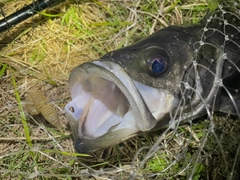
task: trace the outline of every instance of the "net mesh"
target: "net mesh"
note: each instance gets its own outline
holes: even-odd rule
[[[194,44],[195,50],[195,57],[184,65],[185,71],[183,78],[181,90],[181,100],[176,111],[172,112],[172,117],[169,126],[149,150],[147,155],[142,160],[138,167],[142,169],[150,157],[160,154],[160,157],[164,160],[158,159],[159,163],[168,163],[170,164],[161,171],[168,174],[170,178],[184,173],[188,179],[200,178],[199,170],[206,168],[206,174],[205,178],[214,179],[239,179],[239,139],[238,134],[239,128],[237,124],[239,124],[239,84],[237,80],[240,72],[239,65],[240,40],[239,7],[239,3],[228,2],[219,5],[217,10],[202,21],[204,26],[201,30],[201,39]],[[204,128],[193,131],[196,127],[192,120],[196,119],[202,112],[206,112],[206,119],[204,124]],[[232,119],[228,116],[224,118],[219,113],[216,117],[216,111],[219,111],[236,115]],[[184,132],[184,138],[182,127],[178,125],[182,122],[187,122],[191,125],[186,127],[188,133]],[[165,145],[174,140],[178,145],[178,149],[173,149],[167,145]],[[172,169],[180,166],[177,172]],[[169,159],[172,155],[171,163],[169,163]],[[167,137],[170,131],[171,137]],[[207,164],[207,168],[202,166]],[[201,123],[198,119],[197,124]],[[232,126],[232,130],[228,129]]]

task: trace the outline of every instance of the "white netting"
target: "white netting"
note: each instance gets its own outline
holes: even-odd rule
[[[240,22],[239,3],[230,3],[224,3],[219,5],[217,10],[201,22],[205,25],[201,30],[201,39],[194,44],[195,50],[195,57],[186,63],[183,78],[181,92],[182,99],[179,104],[179,108],[173,112],[172,118],[170,122],[170,128],[166,129],[153,146],[149,150],[147,155],[141,161],[138,168],[143,169],[150,157],[157,156],[161,165],[161,161],[170,165],[164,166],[163,172],[154,174],[165,178],[164,173],[168,172],[169,178],[174,177],[179,177],[183,174],[189,179],[200,178],[199,170],[205,168],[206,178],[213,179],[239,179],[239,151],[240,147],[239,130],[239,120],[240,116],[239,111],[239,94],[240,56]],[[201,132],[192,130],[197,126],[191,122],[202,115],[206,114],[205,127]],[[190,123],[189,132],[182,136],[182,127],[178,125],[182,121]],[[229,116],[224,117],[217,117],[216,111],[220,111],[229,114],[235,115],[232,120]],[[168,147],[168,141],[175,141],[178,145],[178,149],[174,150]],[[171,138],[166,137],[171,131],[171,126],[176,128],[171,134]],[[198,139],[196,132],[201,134],[201,140]],[[160,153],[167,154],[167,158],[162,159],[164,156]],[[181,168],[175,171],[176,166]],[[201,121],[196,122],[201,124]]]

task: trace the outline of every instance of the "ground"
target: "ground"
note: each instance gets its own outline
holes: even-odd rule
[[[210,129],[211,123],[203,118],[191,124],[187,124],[169,132],[162,138],[162,131],[154,132],[147,135],[136,137],[117,145],[89,155],[75,153],[72,140],[71,131],[64,113],[64,106],[71,100],[68,85],[68,78],[71,70],[79,64],[96,59],[110,51],[130,44],[162,28],[172,25],[186,25],[196,23],[203,17],[206,12],[217,6],[214,2],[201,0],[195,2],[171,0],[159,1],[137,0],[129,1],[125,0],[113,1],[109,0],[83,1],[69,1],[68,1],[44,11],[24,22],[0,34],[0,124],[0,179],[7,179],[132,179],[185,179],[189,177],[196,179],[237,179],[239,173],[231,177],[231,173],[239,169],[239,142],[240,122],[225,115],[217,115],[214,122],[214,133]],[[38,103],[50,104],[57,113],[62,129],[57,128],[47,122],[43,112],[34,116],[26,106],[30,104],[33,108]],[[32,1],[21,0],[15,1],[6,0],[0,2],[1,18],[14,12]],[[42,98],[36,97],[28,98],[30,91],[40,91]],[[153,154],[148,150],[153,149]],[[46,97],[47,101],[42,100]]]

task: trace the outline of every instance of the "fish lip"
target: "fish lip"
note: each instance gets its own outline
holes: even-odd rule
[[[112,131],[107,134],[104,135],[98,138],[92,140],[81,138],[78,136],[74,138],[74,146],[77,152],[82,153],[90,154],[91,153],[103,148],[105,148],[109,146],[108,142],[114,142],[115,139],[120,137],[124,139],[121,140],[123,141],[132,137],[136,135],[136,133],[132,133],[132,134],[126,137],[125,135],[127,132],[127,130],[123,130],[121,133]],[[118,143],[118,141],[115,141],[115,143]],[[115,144],[111,144],[109,145],[113,145]],[[100,142],[102,143],[99,143]]]
[[[89,139],[80,134],[78,126],[79,126],[78,121],[71,113],[69,104],[66,105],[65,109],[67,118],[71,127],[73,132],[73,136],[75,143],[75,147],[78,152],[84,153],[88,153],[92,151],[112,145],[129,138],[134,135],[140,131],[148,131],[152,129],[156,124],[156,119],[152,115],[137,89],[134,84],[132,80],[124,71],[121,66],[112,62],[106,61],[95,61],[91,63],[85,63],[73,69],[70,75],[69,80],[70,90],[72,95],[72,99],[75,98],[73,94],[73,88],[78,82],[78,77],[80,73],[84,73],[90,76],[94,76],[104,78],[114,83],[122,92],[125,96],[129,102],[132,108],[135,122],[137,127],[131,127],[131,131],[125,129],[120,132],[110,131],[103,135],[97,138]],[[116,69],[119,70],[116,74]],[[108,143],[109,140],[112,143]]]

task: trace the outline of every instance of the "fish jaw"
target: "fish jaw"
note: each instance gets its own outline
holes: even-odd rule
[[[149,87],[149,100],[147,95],[148,87],[133,80],[124,72],[123,68],[114,62],[104,61],[95,61],[92,63],[85,63],[75,68],[70,75],[69,82],[72,101],[67,104],[65,108],[67,118],[72,129],[75,143],[75,147],[78,152],[87,153],[116,144],[142,132],[151,131],[157,123],[157,119],[161,119],[172,107],[174,99],[170,93],[165,92]],[[156,98],[155,102],[151,102],[155,98]],[[167,104],[162,102],[168,102]]]

